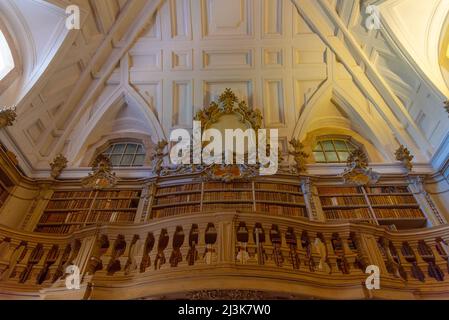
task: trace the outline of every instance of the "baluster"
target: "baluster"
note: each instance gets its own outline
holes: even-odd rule
[[[344,274],[349,274],[350,272],[349,265],[346,258],[344,244],[340,237],[338,233],[333,233],[331,241],[332,247],[334,252],[337,257],[337,261],[336,261],[338,269]]]
[[[182,227],[181,226],[177,226],[175,232],[173,236],[172,243],[173,248],[172,253],[169,260],[171,267],[177,267],[178,265],[182,260],[182,254],[180,249],[184,242],[185,235]]]
[[[293,228],[289,226],[285,234],[286,242],[289,248],[289,258],[293,269],[300,269],[300,260],[298,252],[297,238]]]
[[[444,281],[444,274],[440,267],[436,264],[434,254],[431,248],[426,244],[424,240],[420,240],[418,243],[418,251],[422,258],[428,265],[428,272],[429,276],[437,280],[438,281]]]
[[[149,232],[147,236],[145,241],[143,254],[140,265],[140,271],[141,273],[145,272],[147,268],[151,267],[151,257],[150,255],[154,247],[155,242],[155,238],[152,232]]]
[[[155,259],[154,266],[155,270],[161,269],[161,268],[166,262],[166,258],[164,250],[167,248],[169,241],[169,236],[167,230],[168,229],[162,229],[160,234],[159,237],[157,249],[157,254]]]
[[[281,234],[277,225],[273,224],[271,229],[270,232],[270,240],[271,242],[273,247],[272,252],[272,259],[276,265],[276,266],[281,267],[283,266],[284,260],[283,254],[281,249],[282,243],[282,239]]]
[[[305,265],[309,267],[309,271],[314,272],[316,267],[313,257],[312,246],[312,244],[307,231],[304,230],[301,235],[301,245],[302,247],[305,251]]]
[[[46,280],[48,279],[50,275],[49,272],[50,268],[56,261],[59,255],[59,246],[57,245],[53,245],[49,252],[48,252],[46,257],[45,260],[43,269],[42,269],[37,278],[37,284],[41,284]]]
[[[268,257],[266,251],[264,247],[265,239],[265,232],[261,224],[260,223],[256,223],[254,228],[253,231],[253,238],[256,245],[256,250],[255,257],[259,265],[264,265]]]
[[[237,241],[237,245],[236,262],[242,264],[247,264],[250,257],[249,258],[248,247],[247,249],[249,238],[249,231],[244,222],[240,222],[237,231],[237,236],[236,234]]]
[[[326,246],[326,241],[323,234],[318,232],[314,242],[314,247],[318,254],[320,258],[318,266],[318,270],[322,271],[326,273],[331,274],[332,272],[332,268],[330,264],[327,245]]]
[[[199,255],[197,247],[199,240],[199,229],[197,224],[193,224],[190,230],[189,235],[189,249],[186,258],[187,262],[189,266],[193,266],[195,264],[199,257]]]
[[[206,243],[205,251],[203,256],[205,263],[209,265],[215,263],[216,263],[217,259],[216,247],[217,235],[217,231],[214,224],[212,223],[208,223],[206,228],[205,235],[205,245]]]
[[[131,243],[129,247],[128,257],[125,266],[125,275],[129,275],[132,272],[137,269],[138,265],[137,260],[138,262],[138,254],[141,252],[142,242],[139,235],[134,235],[131,241]]]
[[[411,273],[413,277],[413,278],[417,279],[422,282],[426,281],[425,280],[425,276],[424,274],[418,265],[417,260],[415,253],[410,245],[407,241],[404,241],[402,245],[401,251],[403,256],[408,263],[411,263]]]
[[[106,252],[110,246],[110,244],[107,236],[106,235],[102,235],[96,239],[89,261],[87,268],[87,274],[89,275],[93,275],[98,271],[103,269],[103,266],[102,257]]]
[[[29,279],[32,274],[33,269],[39,262],[44,254],[44,250],[43,245],[39,243],[36,246],[31,252],[30,257],[29,255],[28,261],[26,267],[22,272],[20,275],[19,280],[20,283],[24,283]]]

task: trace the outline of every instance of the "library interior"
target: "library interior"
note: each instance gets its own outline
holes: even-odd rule
[[[176,299],[204,300],[323,299],[449,299],[449,0],[206,0],[0,0],[0,299],[42,300],[46,299],[139,300]],[[176,142],[169,138],[175,128],[192,132],[196,120],[203,129],[278,130],[277,173],[262,175],[258,163],[173,164],[169,152]],[[372,289],[365,285],[370,265],[379,270],[380,288]],[[79,280],[75,290],[67,285],[74,267]]]

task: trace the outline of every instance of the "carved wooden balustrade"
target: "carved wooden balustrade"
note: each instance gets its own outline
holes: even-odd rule
[[[449,298],[449,267],[448,262],[449,226],[410,231],[394,232],[368,224],[325,224],[282,217],[273,217],[246,213],[226,212],[163,219],[146,224],[127,226],[114,225],[90,227],[76,232],[69,236],[45,236],[0,228],[0,298],[82,298],[105,299],[112,298],[129,299],[147,297],[174,297],[180,294],[185,296],[203,290],[252,290],[271,292],[283,297],[298,298],[310,297],[325,298]],[[66,267],[73,264],[81,269],[81,286],[80,290],[67,290],[64,278]],[[371,264],[380,268],[380,290],[367,290],[365,286],[366,275],[365,270]]]

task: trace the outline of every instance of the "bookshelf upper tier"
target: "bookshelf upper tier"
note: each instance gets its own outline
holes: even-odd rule
[[[278,216],[285,216],[297,219],[311,219],[328,223],[345,221],[393,226],[398,229],[422,228],[426,226],[427,219],[418,200],[406,184],[384,185],[361,187],[338,185],[323,185],[317,182],[315,186],[305,186],[302,180],[290,181],[282,181],[263,179],[256,179],[252,181],[216,182],[206,182],[195,180],[181,182],[161,179],[162,181],[148,184],[140,190],[138,188],[102,190],[56,190],[48,201],[34,231],[50,233],[69,233],[82,227],[94,224],[118,223],[123,224],[144,223],[150,220],[190,214],[233,211]]]

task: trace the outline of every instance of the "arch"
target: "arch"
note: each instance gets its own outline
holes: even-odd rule
[[[378,156],[372,156],[373,161],[389,161],[393,162],[394,149],[397,143],[391,131],[387,125],[381,121],[376,121],[377,113],[373,112],[374,108],[369,112],[368,101],[364,105],[350,95],[341,87],[335,83],[332,85],[327,85],[316,99],[310,102],[300,119],[294,137],[302,141],[305,139],[308,133],[318,129],[331,128],[335,130],[340,129],[350,135],[356,134],[369,142],[377,152]],[[326,111],[331,103],[338,109],[332,114]]]
[[[101,141],[105,142],[110,136],[119,135],[123,137],[129,137],[133,135],[137,135],[150,137],[153,143],[155,143],[166,138],[159,122],[151,109],[140,95],[132,88],[119,86],[93,109],[93,113],[90,118],[80,122],[74,131],[72,136],[70,148],[67,153],[67,157],[72,164],[81,163],[86,164],[85,157],[81,156],[85,152],[91,152],[92,144],[96,145]],[[113,115],[117,114],[123,106],[129,107],[140,115],[138,119],[132,118],[125,118],[121,121],[133,121],[132,131],[129,128],[124,131],[114,132],[110,126],[114,123]],[[103,132],[97,133],[101,127]],[[99,133],[100,137],[94,137]]]

